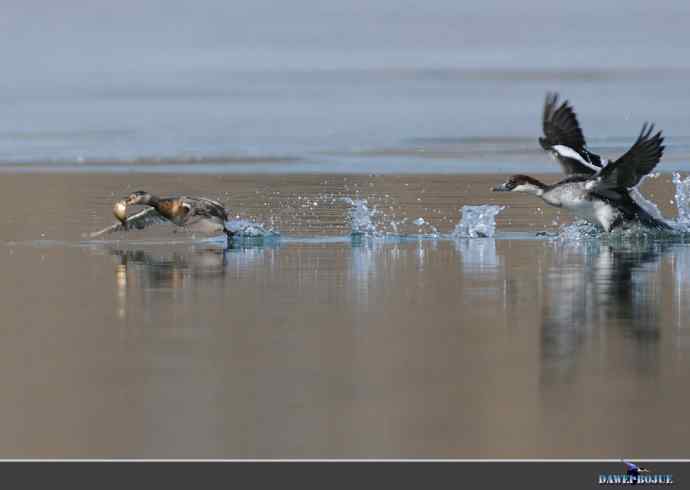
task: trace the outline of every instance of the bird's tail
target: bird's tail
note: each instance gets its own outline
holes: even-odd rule
[[[641,224],[649,228],[661,231],[672,231],[673,229],[664,219],[660,212],[656,208],[653,204],[649,202],[635,188],[635,192],[631,192],[630,195],[634,209],[633,217],[638,219]]]
[[[661,231],[672,231],[673,229],[670,225],[661,219],[658,219],[650,215],[649,213],[644,212],[639,215],[641,223],[647,227],[650,228]]]

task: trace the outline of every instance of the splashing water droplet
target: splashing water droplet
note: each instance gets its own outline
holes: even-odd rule
[[[373,222],[371,218],[377,214],[377,209],[369,209],[367,200],[363,199],[353,199],[345,197],[340,199],[351,206],[349,213],[351,224],[351,233],[354,235],[363,235],[374,236],[379,234],[375,224]]]
[[[256,223],[245,219],[234,219],[226,222],[227,229],[235,233],[239,237],[253,238],[264,237],[275,237],[279,236],[279,233],[273,229],[266,229],[263,224]]]
[[[600,228],[596,225],[586,221],[578,220],[579,221],[562,226],[558,234],[557,239],[563,242],[587,240],[598,236],[601,232]]]
[[[506,207],[494,205],[480,205],[478,206],[464,206],[461,210],[461,220],[456,226],[452,234],[453,238],[459,238],[494,237],[496,228],[495,217]]]
[[[690,231],[690,175],[683,180],[678,173],[673,173],[672,180],[676,188],[675,199],[678,213],[677,224],[683,228],[683,231]]]
[[[419,228],[418,233],[423,236],[434,238],[438,238],[439,234],[437,228],[423,218],[419,217],[412,222]]]

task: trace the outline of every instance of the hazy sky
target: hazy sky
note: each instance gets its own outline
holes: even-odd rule
[[[557,89],[575,101],[588,135],[606,139],[636,134],[642,121],[651,118],[672,135],[690,136],[688,85],[690,78],[690,2],[686,0],[613,2],[598,0],[463,1],[459,0],[234,1],[124,0],[114,1],[72,0],[49,1],[4,0],[0,12],[0,54],[3,64],[0,80],[0,158],[8,161],[59,158],[194,154],[301,154],[312,150],[393,145],[406,138],[537,135],[544,91]],[[674,136],[674,145],[687,141]]]
[[[124,80],[136,77],[213,73],[220,70],[411,67],[590,68],[664,66],[688,66],[690,1],[672,1],[659,4],[647,1],[608,2],[599,0],[564,2],[537,0],[516,2],[447,0],[426,2],[401,0],[328,2],[298,0],[289,2],[258,0],[239,2],[212,0],[192,2],[184,1],[122,0],[117,2],[65,0],[59,2],[4,0],[0,22],[0,53],[4,62],[5,86],[52,79],[53,83],[72,83],[80,77],[106,76]]]

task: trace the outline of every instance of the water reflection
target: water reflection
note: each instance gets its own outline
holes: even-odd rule
[[[351,282],[354,287],[354,297],[358,304],[363,305],[368,305],[370,296],[369,287],[370,281],[375,274],[375,267],[377,259],[379,259],[384,249],[383,242],[376,240],[361,241],[353,242],[351,262]]]
[[[627,367],[636,369],[648,375],[658,371],[662,311],[665,293],[661,286],[662,275],[660,271],[663,258],[674,252],[687,255],[687,248],[674,246],[671,242],[649,242],[605,243],[594,241],[554,244],[552,263],[544,275],[541,340],[543,381],[563,381],[572,379],[578,366],[579,354],[586,344],[587,352],[602,351],[607,357],[612,352],[605,351],[607,338],[622,335],[630,346],[620,357]]]
[[[671,297],[673,308],[673,319],[675,330],[674,346],[678,352],[690,349],[690,325],[688,321],[690,317],[690,301],[688,301],[688,293],[690,289],[690,248],[686,245],[676,245],[673,249],[670,255],[670,267],[672,271],[673,282],[674,289]]]
[[[116,249],[109,252],[117,259],[116,272],[118,287],[127,287],[130,283],[125,275],[132,270],[137,276],[138,286],[144,289],[157,288],[184,288],[187,282],[199,279],[204,279],[224,275],[227,258],[225,249],[214,247],[215,248],[200,249],[196,248],[189,251],[175,251],[171,252],[161,251],[129,250]]]
[[[169,301],[169,297],[162,293],[168,291],[179,299],[183,299],[182,295],[194,295],[193,289],[211,289],[219,291],[232,286],[232,281],[239,275],[244,274],[258,263],[265,264],[274,260],[274,247],[249,247],[230,249],[212,244],[211,245],[176,248],[162,247],[138,248],[108,248],[107,252],[115,259],[116,312],[119,319],[126,319],[129,299],[134,294],[139,302],[143,301],[145,305],[160,301]]]
[[[496,252],[496,240],[493,238],[462,238],[454,240],[455,249],[461,257],[464,268],[470,270],[475,269],[485,271],[497,270],[501,264]]]

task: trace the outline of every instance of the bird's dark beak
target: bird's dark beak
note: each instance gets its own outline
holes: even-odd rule
[[[507,192],[511,190],[507,188],[505,183],[493,188],[492,190],[495,192]]]

